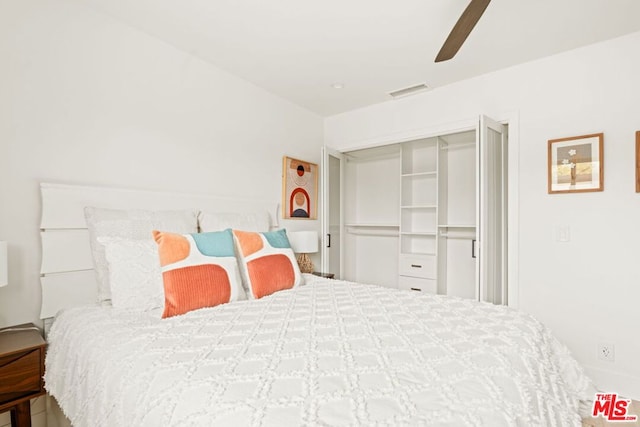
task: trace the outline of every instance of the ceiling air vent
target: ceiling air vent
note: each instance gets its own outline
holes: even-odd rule
[[[424,83],[416,85],[389,92],[389,95],[394,98],[398,98],[418,93],[427,90],[428,86]]]

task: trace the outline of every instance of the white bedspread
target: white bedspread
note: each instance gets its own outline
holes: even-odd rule
[[[593,398],[590,382],[568,352],[545,327],[527,315],[509,308],[465,300],[317,278],[303,286],[258,300],[237,302],[162,320],[149,314],[136,314],[103,307],[67,309],[58,315],[50,331],[45,375],[46,389],[55,397],[74,426],[281,426],[340,425],[537,426],[579,426],[578,400]]]

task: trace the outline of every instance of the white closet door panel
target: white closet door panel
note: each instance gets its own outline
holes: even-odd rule
[[[505,183],[503,179],[505,174],[503,150],[504,142],[504,126],[486,117],[482,116],[480,122],[481,145],[479,163],[479,193],[480,197],[479,214],[479,279],[478,296],[480,300],[501,304],[506,303],[506,285],[505,281],[506,255],[504,244],[506,218],[505,213],[506,201],[504,197],[506,193]]]
[[[324,213],[322,220],[322,271],[326,273],[334,273],[337,278],[343,278],[344,252],[343,248],[344,224],[344,166],[345,162],[342,154],[328,147],[323,147],[322,168],[322,197]]]

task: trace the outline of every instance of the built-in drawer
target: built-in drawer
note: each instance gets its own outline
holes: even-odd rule
[[[400,275],[432,279],[437,279],[436,270],[436,257],[432,255],[406,255],[404,254],[400,256],[399,269]]]
[[[437,284],[436,280],[404,276],[399,276],[398,286],[400,290],[401,289],[418,291],[435,294],[437,293]]]

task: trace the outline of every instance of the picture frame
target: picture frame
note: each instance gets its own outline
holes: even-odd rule
[[[636,131],[636,168],[635,166],[636,174],[636,193],[640,193],[640,131]]]
[[[604,170],[603,147],[604,133],[598,133],[565,138],[548,140],[548,194],[563,193],[595,192],[604,190]]]
[[[284,219],[308,219],[313,220],[317,219],[318,211],[318,165],[313,163],[285,156],[283,158],[283,194],[282,213]]]

